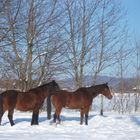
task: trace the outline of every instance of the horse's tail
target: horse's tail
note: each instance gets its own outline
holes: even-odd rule
[[[47,117],[50,121],[51,117],[51,108],[52,110],[51,103],[51,96],[48,96],[47,99]]]
[[[0,96],[0,123],[1,125],[1,121],[3,114],[3,97],[1,93]]]

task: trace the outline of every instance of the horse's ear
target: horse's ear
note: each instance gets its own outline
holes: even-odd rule
[[[54,85],[56,83],[54,79],[52,82]]]
[[[107,85],[108,85],[108,82],[104,83]]]

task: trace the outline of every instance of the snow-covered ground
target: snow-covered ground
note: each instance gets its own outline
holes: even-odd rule
[[[88,126],[79,124],[79,112],[73,111],[69,110],[71,111],[63,111],[61,115],[62,121],[62,123],[58,125],[54,124],[52,124],[50,120],[46,120],[46,112],[41,112],[39,122],[41,123],[37,126],[30,126],[31,114],[32,113],[26,112],[18,112],[16,111],[14,115],[14,120],[16,124],[15,126],[11,127],[7,118],[7,112],[3,117],[2,124],[0,127],[0,140],[53,140],[95,140],[93,139],[100,140],[140,140],[140,114],[130,115],[120,115],[113,113],[104,113],[104,117],[98,115],[98,112],[90,112],[89,119],[89,125]]]

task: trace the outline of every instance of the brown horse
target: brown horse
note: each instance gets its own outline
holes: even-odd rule
[[[60,124],[60,114],[63,107],[66,107],[70,109],[80,109],[81,118],[80,123],[81,124],[83,124],[83,118],[85,114],[85,124],[88,125],[88,115],[90,107],[92,103],[93,98],[94,98],[100,93],[109,99],[113,98],[109,88],[107,84],[100,84],[102,85],[97,85],[89,87],[86,87],[80,88],[74,92],[69,92],[65,90],[60,90],[58,94],[52,96],[51,99],[53,104],[55,108],[54,120],[52,121],[56,122],[56,118]]]
[[[4,113],[8,110],[8,118],[12,127],[14,124],[13,117],[14,109],[16,109],[22,111],[33,111],[31,125],[37,125],[38,123],[39,110],[42,106],[45,98],[54,94],[59,90],[59,87],[57,83],[53,80],[52,82],[45,84],[36,88],[30,89],[30,90],[26,92],[22,92],[15,90],[8,90],[0,94],[0,123],[1,125],[1,120]]]

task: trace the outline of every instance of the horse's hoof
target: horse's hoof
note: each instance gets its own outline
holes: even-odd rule
[[[12,126],[16,125],[14,124],[14,123],[10,125]]]
[[[31,125],[40,125],[37,123],[31,123]]]

